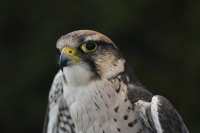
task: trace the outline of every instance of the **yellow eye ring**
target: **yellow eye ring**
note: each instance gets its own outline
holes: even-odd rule
[[[82,52],[88,53],[96,51],[97,47],[97,44],[94,42],[89,42],[82,44],[80,48],[84,51]]]

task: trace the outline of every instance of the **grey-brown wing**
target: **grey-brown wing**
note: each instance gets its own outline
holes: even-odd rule
[[[60,99],[62,99],[63,95],[63,88],[62,79],[63,81],[62,73],[60,70],[56,75],[51,86],[51,88],[49,94],[48,103],[45,117],[43,129],[43,133],[55,133],[56,131],[58,121],[59,109],[60,103]]]
[[[47,110],[44,123],[43,132],[44,133],[75,133],[75,129],[73,121],[72,121],[70,112],[68,107],[66,101],[63,96],[63,76],[61,71],[59,71],[56,75],[53,81],[49,94],[49,96]]]
[[[151,102],[147,102],[142,100],[139,100],[136,104],[138,108],[139,106],[140,111],[140,115],[145,124],[145,126],[149,128],[149,130],[150,130],[156,133],[189,133],[189,132],[183,120],[177,111],[167,99],[162,96],[160,96],[156,95],[158,96],[153,96]]]
[[[43,133],[47,133],[47,128],[49,119],[48,115],[49,111],[48,106],[47,108],[45,114],[43,128]]]
[[[152,98],[151,105],[151,115],[154,122],[155,128],[159,131],[163,133],[189,133],[189,132],[183,120],[177,111],[172,105],[165,97],[161,96],[155,96]]]

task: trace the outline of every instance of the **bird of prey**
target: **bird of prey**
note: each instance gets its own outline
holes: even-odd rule
[[[189,132],[180,115],[169,101],[164,96],[154,95],[136,80],[134,74],[132,77],[128,70],[128,64],[120,52],[120,50],[111,39],[99,32],[88,30],[78,30],[64,35],[58,39],[56,46],[59,53],[59,69],[53,81],[49,94],[48,105],[43,132],[46,133],[189,133]]]

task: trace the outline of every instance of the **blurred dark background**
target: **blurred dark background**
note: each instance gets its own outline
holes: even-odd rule
[[[57,70],[55,44],[57,39],[62,35],[75,30],[82,29],[92,29],[104,33],[113,39],[130,62],[137,76],[150,90],[156,94],[161,94],[169,98],[181,114],[192,133],[200,133],[200,100],[199,96],[200,90],[200,31],[200,1],[186,0],[169,0],[165,1],[157,0],[93,0],[60,0],[56,1],[44,0],[1,0],[0,5],[0,97],[0,125],[1,133],[9,133],[13,132],[18,133],[40,133],[42,130],[44,116],[46,108],[48,92],[53,78]]]

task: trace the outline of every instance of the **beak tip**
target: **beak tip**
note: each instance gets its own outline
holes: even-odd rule
[[[66,54],[61,54],[60,56],[59,65],[62,70],[64,66],[67,66],[68,62],[68,60],[66,56],[64,55]]]

